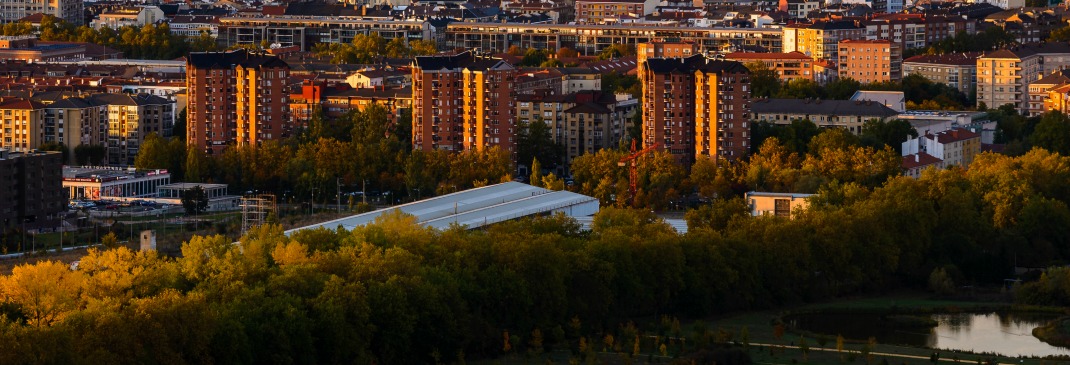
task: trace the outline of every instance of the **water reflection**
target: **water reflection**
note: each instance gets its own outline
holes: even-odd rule
[[[1048,345],[1031,335],[1032,328],[1043,325],[1058,316],[1043,314],[971,313],[931,315],[938,325],[932,328],[904,325],[885,316],[870,314],[821,314],[801,315],[787,318],[789,323],[807,331],[832,335],[840,334],[849,339],[865,339],[873,336],[881,343],[983,352],[993,352],[1008,356],[1031,356],[1070,355],[1070,349]]]

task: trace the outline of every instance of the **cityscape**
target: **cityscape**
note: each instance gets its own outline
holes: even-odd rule
[[[1070,6],[1059,0],[307,0],[260,1],[0,0],[0,364],[689,364],[1070,365],[1070,29]]]

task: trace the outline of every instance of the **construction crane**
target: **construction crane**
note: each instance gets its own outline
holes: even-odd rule
[[[631,142],[631,154],[622,158],[618,161],[618,166],[623,167],[627,165],[629,166],[629,174],[630,192],[633,206],[636,206],[638,173],[637,168],[637,159],[642,156],[655,150],[661,146],[659,142],[637,151],[636,141],[634,138]]]

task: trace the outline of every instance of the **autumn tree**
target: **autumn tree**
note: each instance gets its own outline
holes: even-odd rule
[[[71,312],[77,309],[81,302],[80,294],[85,276],[80,272],[71,270],[67,264],[54,261],[46,261],[31,265],[22,265],[15,267],[10,275],[0,278],[0,294],[5,302],[13,303],[20,306],[20,310],[26,317],[28,323],[38,328],[51,325],[56,322],[61,320]]]

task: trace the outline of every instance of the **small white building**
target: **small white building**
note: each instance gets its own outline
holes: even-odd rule
[[[956,165],[966,168],[981,151],[981,134],[965,129],[953,129],[933,134],[926,134],[908,140],[902,143],[903,168],[908,171],[912,168],[925,168],[931,165],[940,164],[936,167],[944,167]]]
[[[106,26],[112,29],[117,29],[126,26],[143,26],[156,23],[165,20],[165,16],[163,12],[159,7],[153,6],[145,6],[143,7],[128,7],[102,13],[95,19],[91,23],[91,27],[95,29],[101,29]]]
[[[781,217],[791,218],[792,214],[808,208],[808,199],[814,194],[782,193],[750,191],[744,195],[752,216],[762,216],[769,215]]]

